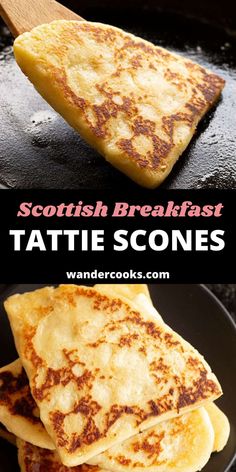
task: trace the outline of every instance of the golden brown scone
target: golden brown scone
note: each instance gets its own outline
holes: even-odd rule
[[[113,165],[139,184],[149,188],[154,188],[161,184],[189,143],[201,118],[217,100],[224,86],[224,80],[208,70],[186,58],[179,56],[115,27],[99,23],[68,21],[61,20],[39,26],[17,38],[14,44],[14,50],[16,61],[38,91],[56,111]]]
[[[94,287],[96,290],[104,292],[108,292],[115,295],[116,294],[122,296],[122,295],[132,301],[133,299],[139,295],[145,295],[151,303],[152,303],[149,291],[147,284],[96,284]]]
[[[184,414],[179,417],[162,422],[155,426],[121,443],[114,446],[108,450],[90,460],[89,463],[98,465],[113,472],[130,472],[134,471],[139,472],[195,472],[201,470],[208,461],[212,453],[214,438],[214,431],[208,415],[203,407],[188,413]]]
[[[45,429],[39,417],[39,413],[38,408],[31,394],[28,378],[23,368],[21,360],[17,359],[16,361],[0,369],[0,436],[15,444],[15,435],[24,440],[36,446],[48,449],[56,449],[51,439]],[[108,290],[114,295],[124,294],[131,300],[138,296],[143,296],[146,300],[146,304],[150,303],[149,293],[147,285],[143,284],[136,284],[132,285],[122,284],[105,285],[101,284],[95,286],[98,291]]]
[[[213,426],[214,432],[215,433],[214,448],[213,450],[219,452],[224,448],[227,443],[229,437],[230,431],[230,425],[227,417],[226,416],[220,409],[217,405],[213,403],[209,403],[209,404],[204,405],[206,410],[208,413]]]
[[[48,287],[20,295],[12,295],[5,303],[18,351],[30,382],[31,392],[39,408],[41,419],[56,446],[63,464],[73,467],[80,464],[131,436],[160,422],[199,407],[207,401],[212,401],[221,395],[221,388],[210,368],[201,355],[187,342],[151,313],[139,311],[133,305],[115,297],[101,294],[93,288],[71,285],[63,285],[56,288]]]
[[[1,381],[1,373],[8,372],[0,389],[0,397],[5,399],[4,406],[0,407],[0,418],[8,425],[9,429],[17,434],[26,441],[35,445],[43,445],[45,449],[50,449],[54,448],[51,440],[38,417],[38,408],[31,394],[28,379],[24,373],[20,358],[18,360],[0,370],[0,383]],[[215,404],[206,404],[205,407],[209,415],[214,431],[214,443],[213,450],[218,451],[222,450],[226,444],[228,439],[230,430],[228,419]],[[147,449],[146,451],[149,455],[149,448],[148,444],[154,440],[155,445],[159,436],[165,438],[165,442],[172,439],[172,430],[177,433],[176,424],[175,420],[167,420],[153,428],[146,430],[146,434],[135,436],[133,438],[142,437],[143,444],[147,444]],[[115,463],[115,458],[120,455],[118,452],[121,445],[124,450],[129,451],[127,447],[130,443],[130,438],[117,446],[114,446],[104,453],[97,456],[91,459],[91,464],[99,464],[99,461],[103,461],[109,459]],[[2,423],[0,423],[0,437],[15,445],[16,441],[16,436],[8,431]],[[192,422],[192,415],[187,415],[187,425]],[[155,447],[153,450],[159,453],[161,451]],[[123,459],[122,463],[126,464],[128,460],[126,456],[125,462]],[[32,414],[37,420],[32,422]],[[142,296],[146,298],[145,294],[139,294],[138,297]],[[197,416],[193,414],[193,419]],[[184,421],[184,414],[183,417],[181,421]],[[203,420],[201,415],[200,422]],[[148,442],[145,440],[148,436]],[[201,452],[204,454],[205,449]],[[159,455],[155,460],[159,459]],[[201,459],[202,455],[198,457]]]
[[[22,439],[29,441],[37,446],[50,449],[56,449],[51,439],[47,433],[39,417],[39,411],[30,391],[29,382],[26,374],[23,368],[21,360],[19,359],[0,369],[0,422],[6,427],[9,432]]]
[[[121,297],[119,298],[129,303],[131,302],[134,307],[141,311],[153,314],[161,321],[162,319],[161,315],[157,311],[152,302],[147,284],[97,284],[93,287],[100,292],[108,295]]]
[[[0,438],[1,438],[7,441],[13,445],[16,445],[16,437],[6,429],[2,423],[0,423]]]
[[[134,470],[138,472],[143,472],[144,468],[156,472],[195,472],[201,469],[206,464],[210,457],[214,439],[213,429],[208,416],[203,407],[192,412],[162,423],[155,427],[128,440],[120,445],[115,446],[102,455],[103,461],[106,465],[106,470],[122,472]],[[21,468],[21,472],[33,472],[37,471],[48,472],[66,472],[67,470],[81,472],[101,472],[104,470],[100,466],[86,465],[85,464],[72,468],[63,466],[57,453],[36,447],[21,440],[17,440],[19,464]],[[96,456],[101,460],[100,456]],[[110,470],[108,466],[112,467]]]
[[[91,466],[84,464],[73,468],[67,467],[62,464],[58,455],[55,451],[51,451],[41,448],[32,445],[24,441],[17,439],[18,455],[18,460],[21,472],[104,472],[99,467],[95,466]]]

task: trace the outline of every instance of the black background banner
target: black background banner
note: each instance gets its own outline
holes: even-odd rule
[[[72,191],[0,190],[1,214],[0,247],[2,261],[0,275],[0,283],[115,283],[119,282],[172,283],[235,283],[235,237],[236,233],[235,216],[235,191],[213,190],[174,190],[142,191],[142,197],[137,193],[128,194],[121,191],[114,193],[110,191],[95,191],[88,190]],[[222,251],[185,251],[181,248],[173,252],[170,245],[165,251],[154,251],[147,245],[146,251],[136,251],[130,247],[124,251],[114,251],[114,232],[120,229],[127,230],[129,235],[137,229],[146,230],[148,235],[152,230],[160,229],[167,232],[170,238],[172,230],[180,230],[184,237],[186,230],[192,230],[193,234],[198,230],[206,230],[210,232],[217,229],[223,230],[225,246]],[[173,201],[178,205],[187,200],[198,206],[223,204],[222,217],[143,217],[138,215],[134,217],[111,217],[116,202],[126,202],[130,205],[166,205],[168,201]],[[109,209],[107,217],[16,217],[21,202],[33,202],[33,205],[55,205],[72,203],[77,204],[80,200],[85,204],[93,205],[98,201],[102,201]],[[68,251],[66,238],[58,237],[58,251],[51,251],[46,231],[51,229],[66,230],[86,230],[90,231],[98,229],[104,230],[104,251],[81,251],[79,237],[74,251]],[[48,250],[43,252],[38,249],[25,251],[27,239],[33,229],[40,230]],[[26,234],[22,240],[22,250],[14,251],[13,237],[9,235],[9,230],[25,230]],[[92,272],[92,278],[68,279],[67,272]],[[99,271],[114,273],[104,278],[99,276]],[[169,272],[169,279],[161,275]],[[142,242],[147,242],[147,238],[140,238]],[[151,271],[156,276],[150,277]],[[146,278],[147,271],[150,278]]]

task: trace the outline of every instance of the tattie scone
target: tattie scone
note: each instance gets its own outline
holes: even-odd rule
[[[97,290],[101,292],[106,293],[106,292],[112,295],[123,296],[132,301],[141,295],[141,296],[145,296],[148,305],[150,304],[153,306],[149,290],[147,285],[145,284],[97,284],[93,287]]]
[[[14,44],[14,50],[16,61],[38,91],[58,113],[113,165],[139,184],[146,187],[153,188],[161,184],[189,143],[201,118],[217,100],[224,86],[224,80],[201,66],[183,57],[179,56],[115,27],[98,23],[70,21],[61,20],[39,26],[17,38]]]
[[[56,452],[35,447],[28,443],[21,441],[17,441],[19,451],[18,455],[20,467],[22,472],[33,472],[37,471],[48,472],[65,472],[68,470],[76,472],[99,472],[110,471],[125,472],[137,470],[137,472],[144,472],[145,468],[149,472],[153,471],[160,472],[195,472],[202,469],[209,459],[212,451],[212,447],[214,440],[214,432],[207,413],[203,407],[193,412],[181,416],[164,423],[155,428],[155,432],[143,433],[127,441],[121,449],[120,445],[109,450],[113,459],[109,461],[109,451],[107,451],[108,460],[105,464],[113,467],[104,469],[99,466],[85,465],[81,465],[74,468],[68,468],[62,465],[59,457]],[[117,455],[112,451],[117,448]]]
[[[222,412],[218,406],[212,402],[204,406],[210,418],[214,431],[214,441],[213,450],[217,452],[221,451],[226,445],[229,438],[230,432],[230,424],[228,419],[226,415]]]
[[[134,304],[114,296],[99,293],[96,289],[72,285],[63,285],[56,288],[48,287],[20,295],[14,295],[5,302],[5,307],[9,317],[17,348],[30,382],[31,392],[40,410],[40,417],[50,436],[55,444],[63,464],[71,467],[83,463],[116,444],[155,424],[187,412],[221,396],[221,388],[210,368],[201,355],[188,343],[171,329],[150,310],[142,311]]]
[[[8,431],[2,430],[6,426],[13,434],[23,440],[41,448],[52,449],[56,449],[50,437],[46,431],[39,417],[39,410],[31,394],[28,378],[25,372],[20,359],[18,359],[12,363],[0,368],[0,437],[9,435]],[[131,300],[144,310],[155,310],[152,304],[148,288],[145,284],[98,284],[94,287],[103,294],[103,292],[117,296],[123,296],[124,299]]]
[[[208,415],[204,408],[199,408],[191,412],[161,423],[121,443],[114,446],[103,453],[93,458],[89,463],[96,464],[105,469],[114,472],[194,472],[202,469],[208,461],[213,450],[214,436],[214,431]]]
[[[0,421],[0,439],[3,439],[8,442],[12,444],[12,445],[16,445],[16,439],[14,435],[15,434],[10,433]]]
[[[119,472],[133,471],[142,472],[146,469],[150,472],[169,472],[179,470],[179,472],[194,472],[202,468],[209,459],[213,450],[221,451],[227,442],[229,434],[229,427],[227,418],[215,405],[210,404],[205,408],[200,408],[167,421],[163,421],[157,425],[127,440],[112,447],[103,453],[96,456],[88,461],[92,465],[96,465],[110,471]],[[17,433],[17,437],[26,440],[26,451],[36,452],[39,459],[61,462],[57,454],[51,454],[47,449],[51,448],[51,441],[39,418],[33,412],[38,413],[37,405],[31,395],[29,383],[19,359],[2,369],[2,373],[7,373],[4,380],[4,384],[0,386],[0,399],[5,398],[4,409],[0,408],[0,421],[4,421],[13,432]],[[0,422],[0,436],[15,444],[15,436],[4,429],[4,425]],[[211,411],[210,419],[206,412],[206,408]],[[19,389],[16,400],[16,389],[17,385]],[[32,447],[33,445],[41,447],[40,449]],[[0,373],[0,384],[2,378]],[[17,413],[14,412],[17,406]],[[37,421],[33,421],[36,416]]]

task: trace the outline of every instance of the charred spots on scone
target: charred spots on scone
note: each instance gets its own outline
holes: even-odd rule
[[[135,54],[131,59],[130,61],[132,66],[134,69],[138,69],[138,68],[142,67],[142,55],[140,54]]]
[[[115,298],[111,299],[108,297],[104,295],[100,295],[100,294],[96,292],[92,292],[91,296],[94,300],[93,301],[93,308],[96,310],[100,311],[104,311],[108,313],[114,313],[121,308],[123,302],[118,298]]]
[[[82,434],[72,433],[72,437],[71,437],[69,446],[68,447],[68,452],[70,453],[74,453],[77,449],[81,447],[81,445],[90,445],[94,443],[100,439],[101,438],[101,434],[98,428],[92,418],[89,418],[86,423],[86,425]]]
[[[212,74],[207,74],[206,79],[202,84],[197,84],[196,86],[201,92],[204,98],[206,103],[213,100],[216,95],[217,91],[218,90],[220,86],[224,87],[224,80]]]
[[[150,367],[151,372],[154,374],[158,373],[164,375],[168,375],[170,370],[170,366],[167,365],[164,361],[164,360],[162,356],[157,360],[155,360],[151,362]]]
[[[185,86],[184,82],[183,82],[181,74],[179,72],[172,70],[168,67],[167,66],[164,72],[164,75],[167,80],[171,82],[172,82],[179,87],[181,87]]]
[[[164,339],[167,346],[167,347],[180,346],[180,342],[178,340],[174,339],[173,335],[170,333],[165,333],[164,335]]]
[[[96,409],[101,407],[95,405],[93,401],[83,398],[79,404],[75,405],[73,409],[70,413],[76,414],[80,412],[85,417],[85,422],[82,433],[73,432],[70,436],[66,433],[64,426],[64,422],[67,415],[62,413],[59,411],[55,411],[50,414],[54,430],[57,434],[58,440],[58,444],[62,447],[66,448],[69,453],[73,453],[83,445],[90,445],[99,440],[102,436],[100,431],[91,415],[92,410],[98,411]]]
[[[210,379],[208,379],[208,375],[206,370],[201,369],[200,376],[196,377],[193,381],[192,385],[188,387],[181,385],[179,387],[179,391],[177,405],[177,409],[178,411],[182,408],[190,405],[195,403],[200,400],[205,400],[209,394],[220,395],[220,391],[217,385]]]
[[[47,449],[42,449],[38,448],[27,442],[23,442],[24,443],[19,447],[23,447],[23,459],[25,467],[25,472],[42,472],[47,471],[54,472],[58,472],[58,467],[59,463],[55,464],[53,459],[55,455],[50,451],[45,450]],[[63,466],[60,467],[60,472],[66,471],[66,468]]]
[[[13,415],[18,415],[23,417],[29,419],[32,423],[37,424],[41,423],[41,421],[39,417],[38,417],[36,413],[37,411],[37,407],[29,389],[29,392],[22,397],[23,398],[18,398],[12,405],[10,409]]]
[[[79,402],[75,404],[73,409],[72,412],[75,413],[81,413],[85,416],[91,415],[94,416],[100,411],[101,407],[101,405],[90,396],[92,395],[88,395],[86,396],[81,398]]]
[[[54,428],[59,438],[59,444],[67,449],[70,453],[74,452],[84,444],[88,444],[89,445],[106,436],[111,427],[124,415],[133,415],[136,419],[136,425],[138,426],[146,419],[151,416],[157,416],[161,411],[157,406],[155,402],[151,401],[149,403],[149,411],[146,411],[136,405],[119,405],[115,404],[111,406],[110,410],[106,413],[105,418],[104,429],[99,429],[96,423],[96,415],[101,408],[99,404],[93,400],[91,396],[88,396],[81,399],[79,403],[74,405],[73,409],[69,412],[74,414],[81,413],[83,416],[85,421],[83,431],[79,434],[74,432],[71,439],[65,431],[64,424],[65,419],[68,413],[62,413],[58,411],[51,413],[51,417]]]
[[[104,430],[104,434],[106,434],[111,427],[118,421],[121,416],[126,415],[131,415],[135,417],[136,419],[136,424],[138,425],[148,417],[148,415],[145,411],[145,410],[141,408],[137,405],[123,405],[113,404],[110,409],[105,415],[105,423],[106,425]]]
[[[126,458],[125,456],[120,455],[116,457],[116,460],[118,463],[123,465],[126,466],[128,465],[129,466],[131,462],[131,460]]]
[[[143,328],[143,331],[154,339],[158,339],[161,340],[162,336],[162,330],[152,321],[144,321],[141,316],[139,312],[133,310],[128,307],[128,314],[125,318],[125,320],[130,327],[136,331],[136,329],[135,325],[136,325],[141,328]]]
[[[35,380],[35,386],[32,387],[34,397],[38,400],[42,400],[47,398],[50,394],[50,390],[54,387],[58,385],[67,386],[70,382],[74,382],[79,390],[83,389],[85,386],[89,389],[91,389],[94,378],[95,378],[92,372],[87,369],[80,375],[76,375],[73,371],[71,365],[59,369],[47,368],[45,379],[41,385],[37,387],[37,380]],[[73,362],[73,366],[77,366],[77,362]]]
[[[25,346],[26,344],[25,350],[26,356],[32,363],[35,367],[36,368],[42,367],[43,365],[43,361],[42,359],[36,352],[33,345],[33,339],[36,333],[36,328],[34,327],[29,327],[27,331],[26,333],[25,331],[25,339],[26,341]],[[45,317],[48,312],[44,310],[43,312]]]
[[[145,346],[141,346],[140,348],[139,346],[139,350],[138,348],[139,352],[140,352],[144,354],[146,357],[147,353]]]

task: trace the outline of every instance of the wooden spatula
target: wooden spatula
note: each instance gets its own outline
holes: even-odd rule
[[[0,14],[9,28],[14,37],[16,37],[24,32],[29,31],[34,27],[44,23],[48,23],[54,20],[62,19],[69,20],[83,20],[80,16],[76,14],[69,9],[63,6],[55,0],[42,0],[38,1],[32,0],[0,0]]]

